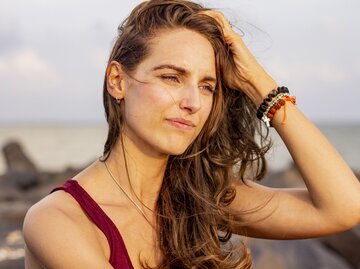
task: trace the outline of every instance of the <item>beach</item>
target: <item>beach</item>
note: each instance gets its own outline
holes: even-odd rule
[[[0,182],[3,186],[0,192],[0,269],[18,269],[23,268],[23,258],[24,254],[21,227],[23,218],[29,206],[47,194],[52,187],[75,175],[79,169],[96,160],[102,153],[103,145],[106,139],[107,129],[105,124],[61,125],[53,125],[23,125],[0,126],[0,144],[3,150],[5,145],[18,145],[27,157],[36,167],[36,176],[40,178],[41,184],[38,189],[17,189],[12,185],[6,185],[8,165],[5,160],[4,155],[0,153]],[[355,248],[356,244],[360,244],[360,226],[355,229],[343,234],[322,239],[289,241],[261,240],[250,239],[249,243],[255,262],[254,269],[265,269],[305,268],[352,269],[359,262],[360,252],[352,254],[353,249],[348,250],[349,246]],[[277,135],[272,129],[270,133],[274,144],[267,157],[269,165],[269,172],[262,184],[277,187],[292,187],[302,183],[298,173],[292,164],[291,158],[284,145]],[[355,171],[360,172],[360,125],[319,125],[320,128],[343,157]],[[344,247],[337,249],[342,243]],[[348,244],[348,240],[355,245]]]

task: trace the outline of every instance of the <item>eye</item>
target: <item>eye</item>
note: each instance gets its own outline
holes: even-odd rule
[[[179,83],[180,82],[179,78],[175,75],[162,75],[159,77],[163,80],[175,83]]]
[[[215,90],[215,88],[213,86],[209,85],[202,85],[201,84],[200,89],[208,93],[209,94],[214,94]]]

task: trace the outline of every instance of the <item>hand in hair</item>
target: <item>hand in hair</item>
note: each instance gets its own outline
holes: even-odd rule
[[[231,58],[230,57],[231,65],[229,69],[233,71],[225,73],[225,80],[229,87],[232,88],[241,90],[257,105],[259,105],[266,95],[273,89],[277,88],[277,84],[274,80],[257,61],[245,44],[242,38],[231,26],[231,25],[224,15],[220,12],[212,10],[203,11],[203,13],[215,19],[222,28],[225,41],[229,47]]]

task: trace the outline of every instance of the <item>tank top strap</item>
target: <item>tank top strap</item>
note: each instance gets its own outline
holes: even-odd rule
[[[105,235],[108,241],[110,249],[110,256],[109,261],[114,268],[115,269],[133,269],[133,267],[124,242],[122,237],[116,226],[113,222],[107,215],[90,195],[80,185],[76,180],[69,179],[61,186],[54,188],[51,193],[58,190],[62,190],[70,194],[74,198],[89,217]]]

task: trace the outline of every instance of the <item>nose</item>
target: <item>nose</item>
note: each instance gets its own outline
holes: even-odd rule
[[[180,108],[187,111],[187,112],[191,114],[195,113],[200,109],[202,105],[201,100],[201,95],[200,91],[197,86],[189,86],[184,89],[183,89],[181,98],[180,103]]]

